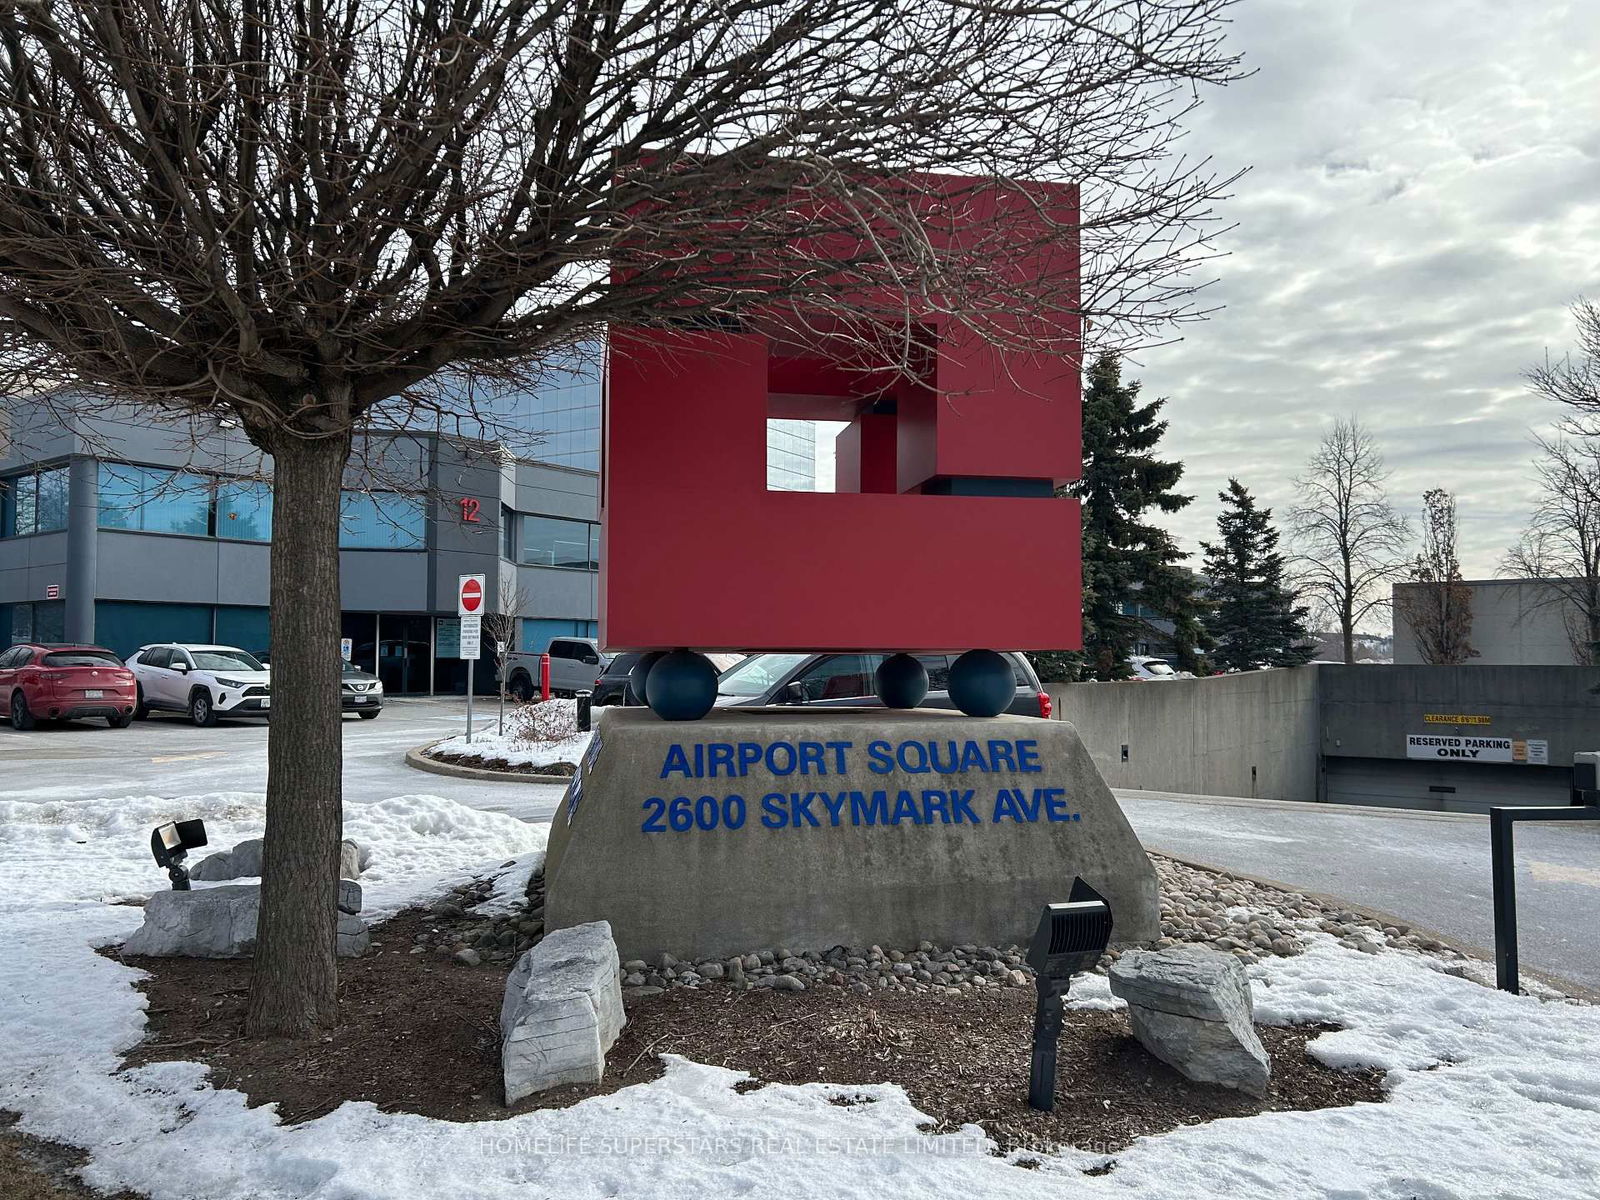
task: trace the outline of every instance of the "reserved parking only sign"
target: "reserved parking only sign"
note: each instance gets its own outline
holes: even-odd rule
[[[1422,735],[1411,734],[1406,738],[1406,755],[1408,759],[1548,765],[1548,740],[1430,734]]]

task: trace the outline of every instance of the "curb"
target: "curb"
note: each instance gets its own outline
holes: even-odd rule
[[[1470,958],[1493,965],[1493,953],[1403,917],[1328,893],[1319,892],[1271,878],[1220,866],[1168,851],[1156,846],[1146,845],[1145,850],[1186,866],[1282,891],[1301,894],[1313,900],[1337,906],[1389,925],[1405,925],[1414,933],[1437,941]],[[1600,1003],[1600,990],[1548,972],[1523,966],[1519,973],[1534,978],[1557,990],[1590,1003]]]
[[[572,780],[571,776],[548,775],[499,771],[461,766],[440,762],[426,756],[426,751],[448,739],[441,739],[407,750],[404,756],[405,764],[414,769],[438,775],[484,781],[568,786]]]

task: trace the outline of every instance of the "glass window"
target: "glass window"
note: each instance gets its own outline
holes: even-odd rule
[[[271,485],[263,482],[225,481],[219,485],[216,495],[216,534],[221,538],[257,541],[271,541],[273,501]]]
[[[948,690],[949,658],[943,655],[917,655],[917,659],[924,667],[927,672],[929,681],[928,685],[930,690]]]
[[[99,524],[101,528],[199,536],[211,535],[211,482],[197,474],[102,462],[99,467]]]
[[[369,549],[422,549],[425,544],[425,515],[422,497],[402,493],[345,491],[341,497],[341,547]]]
[[[502,505],[501,510],[501,557],[511,561],[516,561],[516,540],[515,519],[516,515],[512,509]]]
[[[171,660],[172,650],[167,647],[157,647],[142,653],[140,662],[152,667],[166,667]]]
[[[65,466],[11,477],[0,484],[3,489],[3,509],[0,513],[0,536],[15,536],[66,529],[67,522],[68,498],[68,473]]]
[[[261,664],[248,653],[237,649],[197,649],[190,654],[191,664],[195,669],[206,671],[259,671],[264,669]]]
[[[77,666],[98,667],[104,666],[121,667],[122,661],[110,652],[91,650],[81,651],[58,651],[47,654],[42,661],[42,666],[55,667],[73,667]]]
[[[751,656],[736,664],[718,678],[718,694],[745,697],[762,695],[775,685],[808,656],[803,654],[763,653]]]
[[[125,658],[142,646],[176,643],[210,644],[218,639],[213,626],[213,608],[208,605],[171,604],[100,600],[95,603],[96,642]]]
[[[9,532],[19,535],[35,533],[37,509],[37,475],[17,476],[12,482],[14,501],[14,519]]]
[[[12,605],[12,640],[19,642],[59,643],[65,641],[65,602],[41,602]]]
[[[807,669],[797,680],[804,689],[808,700],[819,700],[862,697],[874,694],[875,682],[874,674],[879,656],[848,654],[831,656]]]
[[[520,561],[527,564],[591,570],[597,570],[598,530],[591,522],[525,514],[520,517],[522,554]]]

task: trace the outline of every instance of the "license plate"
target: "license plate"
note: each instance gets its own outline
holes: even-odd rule
[[[260,708],[265,709],[269,708],[271,703],[270,699],[264,698],[259,701]]]
[[[86,699],[102,699],[104,695],[103,689],[86,689],[84,695]]]
[[[360,704],[364,704],[369,703],[369,698],[365,696],[357,696],[355,699],[355,703]]]

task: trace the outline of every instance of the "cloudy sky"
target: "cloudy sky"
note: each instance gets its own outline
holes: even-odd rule
[[[1188,464],[1187,486],[1198,498],[1172,525],[1188,546],[1213,534],[1217,491],[1235,474],[1266,504],[1286,507],[1296,474],[1334,414],[1355,414],[1374,432],[1393,469],[1392,493],[1414,511],[1427,487],[1444,486],[1457,494],[1464,568],[1469,577],[1490,575],[1532,506],[1530,431],[1548,428],[1556,414],[1519,380],[1523,368],[1572,342],[1566,307],[1579,293],[1600,297],[1600,3],[1592,0],[1245,0],[1234,11],[1234,44],[1257,74],[1215,96],[1191,122],[1190,146],[1228,169],[1253,168],[1222,212],[1239,227],[1223,241],[1215,297],[1225,311],[1184,331],[1182,343],[1146,351],[1132,370],[1150,394],[1170,397],[1168,447]]]

